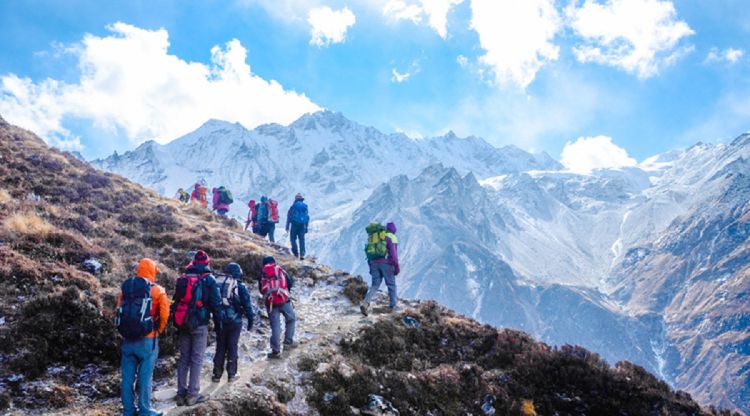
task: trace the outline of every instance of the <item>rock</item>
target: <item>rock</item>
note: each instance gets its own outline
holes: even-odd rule
[[[103,269],[102,263],[96,258],[90,257],[83,262],[83,269],[88,272],[94,275],[97,275],[101,273]]]
[[[407,327],[412,328],[419,328],[421,325],[419,321],[415,318],[407,315],[402,320],[403,324]]]

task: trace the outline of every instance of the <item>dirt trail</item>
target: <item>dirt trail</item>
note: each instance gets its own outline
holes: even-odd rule
[[[280,382],[293,392],[293,398],[286,403],[288,411],[293,414],[310,414],[316,412],[308,407],[306,400],[306,393],[296,368],[301,357],[335,345],[343,337],[349,336],[365,325],[370,324],[385,315],[386,308],[375,308],[368,318],[364,317],[357,306],[352,304],[343,294],[341,279],[331,275],[327,279],[313,284],[309,279],[305,282],[298,282],[293,294],[297,319],[295,339],[299,344],[298,348],[283,352],[283,358],[279,360],[268,360],[265,355],[269,352],[270,329],[266,318],[257,319],[253,331],[243,331],[240,340],[239,379],[232,383],[228,383],[225,374],[219,383],[211,383],[215,344],[209,346],[204,359],[200,393],[212,400],[227,399],[242,389],[246,390],[248,386],[267,386]],[[172,379],[165,385],[158,387],[154,395],[156,402],[156,409],[167,415],[179,415],[189,413],[194,407],[176,407],[176,379]],[[252,295],[257,298],[257,286],[250,287]],[[388,303],[382,299],[378,299],[376,303]]]

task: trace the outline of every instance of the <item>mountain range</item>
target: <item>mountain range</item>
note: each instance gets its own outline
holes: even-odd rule
[[[305,194],[313,215],[308,252],[332,266],[366,275],[366,263],[363,254],[364,228],[369,222],[393,220],[398,224],[403,273],[398,277],[401,296],[436,300],[483,322],[525,330],[553,344],[575,343],[599,351],[608,361],[630,359],[705,402],[750,411],[750,307],[748,301],[748,177],[750,173],[750,136],[744,135],[727,144],[702,144],[654,156],[631,168],[596,170],[588,174],[572,174],[546,153],[532,154],[512,146],[497,148],[476,137],[460,138],[451,133],[440,137],[416,140],[401,134],[387,134],[351,121],[339,113],[326,111],[306,115],[288,126],[269,124],[249,130],[240,125],[211,120],[194,132],[163,145],[148,141],[135,150],[92,162],[95,166],[117,173],[168,196],[202,178],[212,186],[225,185],[236,195],[232,215],[245,216],[245,201],[266,194],[287,204],[299,190]]]

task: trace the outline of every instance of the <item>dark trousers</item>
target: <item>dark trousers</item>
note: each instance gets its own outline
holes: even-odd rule
[[[290,236],[291,242],[291,247],[292,253],[296,256],[305,256],[305,228],[306,228],[304,224],[291,224]],[[299,251],[297,243],[299,240]]]
[[[268,225],[268,229],[267,227],[269,240],[271,242],[275,242],[274,234],[275,230],[275,225],[277,225],[273,222],[269,222]]]
[[[228,376],[232,377],[237,374],[238,362],[238,343],[242,328],[242,323],[228,325],[225,323],[222,331],[217,334],[217,344],[214,359],[213,375],[219,378],[222,376],[225,364],[226,362],[226,369]]]

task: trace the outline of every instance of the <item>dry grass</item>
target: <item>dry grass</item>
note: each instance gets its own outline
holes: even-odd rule
[[[13,198],[8,191],[4,189],[0,189],[0,205],[6,205],[12,202]]]
[[[48,236],[55,228],[45,220],[41,218],[34,213],[30,212],[19,212],[11,215],[3,221],[3,229],[12,236],[19,236],[34,235],[44,237]]]

